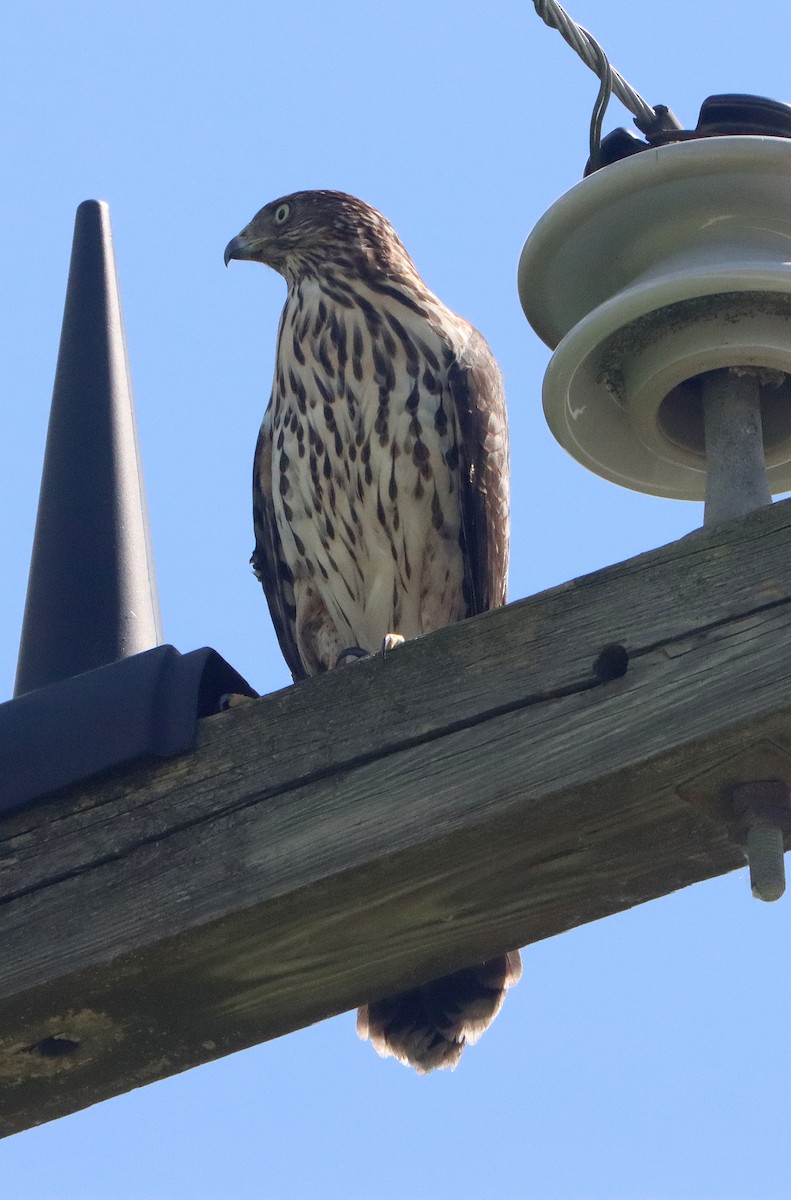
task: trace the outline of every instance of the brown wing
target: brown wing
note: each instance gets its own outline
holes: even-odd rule
[[[307,674],[300,658],[296,640],[295,622],[296,614],[292,573],[284,558],[272,501],[272,434],[268,411],[258,436],[253,467],[253,514],[255,538],[255,547],[251,560],[256,575],[262,584],[281,650],[295,681],[306,678]]]
[[[486,341],[476,329],[463,352],[449,368],[449,380],[460,430],[460,467],[462,502],[462,542],[471,597],[471,615],[504,605],[506,597],[510,536],[509,471],[509,444],[503,380],[499,367]]]

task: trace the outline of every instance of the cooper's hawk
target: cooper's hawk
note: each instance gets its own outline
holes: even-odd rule
[[[467,322],[447,309],[423,282],[393,227],[375,210],[355,197],[332,191],[306,191],[268,203],[227,247],[224,258],[261,261],[283,274],[289,288],[279,327],[274,385],[257,444],[253,479],[255,546],[252,562],[265,592],[280,645],[295,681],[331,668],[351,653],[376,652],[391,633],[411,638],[505,603],[509,543],[508,440],[502,377],[485,339]],[[382,1055],[392,1055],[422,1072],[456,1064],[466,1041],[475,1041],[499,1011],[506,989],[520,977],[520,957],[516,951],[359,1010],[358,1029]]]

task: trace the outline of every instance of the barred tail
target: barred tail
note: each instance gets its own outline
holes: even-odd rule
[[[499,1012],[508,988],[518,982],[522,970],[519,950],[507,954],[449,975],[417,988],[362,1007],[358,1011],[357,1029],[360,1037],[369,1040],[381,1057],[392,1056],[423,1074],[437,1068],[455,1068],[465,1045],[477,1041]]]

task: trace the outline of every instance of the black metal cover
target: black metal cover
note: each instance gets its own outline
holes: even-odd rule
[[[791,138],[791,104],[748,94],[719,94],[708,97],[702,104],[697,125],[692,131],[682,129],[671,111],[664,106],[655,106],[659,119],[654,129],[644,129],[645,141],[628,129],[621,127],[614,130],[602,139],[596,170],[639,152],[671,142],[693,140],[704,137],[741,135]],[[589,159],[584,172],[586,177],[593,169]]]
[[[146,503],[108,206],[91,199],[77,209],[61,338],[51,409],[15,689],[19,695],[146,650],[163,642]]]
[[[216,651],[205,647],[182,656],[173,646],[164,645],[37,689],[0,705],[0,813],[18,808],[59,789],[146,757],[167,757],[190,752],[195,746],[199,718],[218,712],[222,694],[258,695]]]

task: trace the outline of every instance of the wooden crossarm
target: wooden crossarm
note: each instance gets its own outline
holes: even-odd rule
[[[0,821],[0,1131],[11,1133],[280,1034],[502,950],[541,939],[744,865],[728,806],[728,787],[750,778],[791,774],[791,500],[727,527],[688,538],[373,658],[203,721],[199,748],[190,755],[88,782]]]

